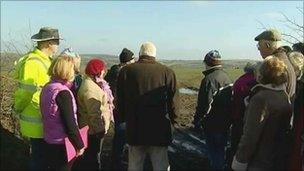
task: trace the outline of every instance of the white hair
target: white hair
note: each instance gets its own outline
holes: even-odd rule
[[[143,56],[145,55],[149,56],[156,57],[156,49],[155,45],[151,42],[146,42],[144,43],[143,43],[140,49],[139,56]]]
[[[269,48],[275,50],[282,46],[282,45],[281,41],[267,41],[268,45],[269,43]]]

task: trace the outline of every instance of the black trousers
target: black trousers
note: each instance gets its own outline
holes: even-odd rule
[[[46,143],[46,155],[48,170],[70,170],[70,167],[71,163],[68,163],[67,160],[65,145],[63,144],[50,144]]]
[[[88,147],[85,151],[84,154],[76,159],[72,168],[72,170],[100,170],[99,167],[99,163],[101,147],[101,143],[103,139],[104,138],[99,136],[93,135],[89,135],[88,138]]]
[[[47,169],[47,165],[46,152],[44,151],[46,148],[47,143],[45,142],[43,138],[30,138],[31,150],[31,151],[30,170],[43,170]]]

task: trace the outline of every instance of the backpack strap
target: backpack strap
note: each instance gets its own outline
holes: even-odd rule
[[[234,84],[229,84],[223,87],[221,87],[216,91],[214,92],[212,96],[212,100],[210,102],[208,106],[207,115],[206,113],[205,118],[208,114],[209,116],[210,110],[211,112],[213,101],[214,103],[214,97],[219,93],[221,93],[221,91],[229,87],[232,87],[233,85]]]

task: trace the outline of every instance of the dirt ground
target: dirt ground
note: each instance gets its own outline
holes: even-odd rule
[[[172,144],[169,148],[169,157],[171,168],[171,170],[205,170],[209,167],[207,158],[206,157],[205,143],[200,135],[196,135],[190,131],[191,122],[193,119],[194,110],[196,105],[196,96],[190,95],[180,94],[179,99],[179,111],[177,120],[181,128],[181,129],[174,131],[174,139]],[[1,162],[0,170],[27,170],[29,161],[29,146],[27,140],[21,138],[18,129],[18,122],[13,116],[13,112],[11,108],[12,104],[12,100],[15,84],[6,77],[1,76],[1,109],[0,113],[1,129],[0,133],[1,139]],[[111,128],[110,132],[106,135],[102,155],[103,170],[109,170],[110,168],[111,143],[113,135],[113,128]],[[145,167],[148,170],[152,169],[149,162]]]

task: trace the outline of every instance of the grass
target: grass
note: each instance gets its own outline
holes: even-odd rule
[[[171,66],[171,67],[174,71],[176,75],[178,83],[178,86],[183,87],[192,87],[199,88],[201,81],[204,76],[203,77],[202,71],[204,70],[202,66],[202,68],[194,67],[184,67],[181,65],[173,65],[175,66]],[[243,74],[243,70],[241,69],[228,68],[224,68],[224,69],[228,74],[230,78],[234,81]]]

